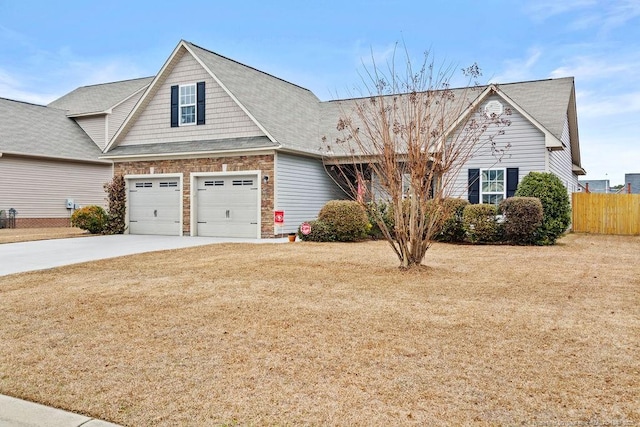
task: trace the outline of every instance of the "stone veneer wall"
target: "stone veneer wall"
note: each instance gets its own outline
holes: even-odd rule
[[[274,237],[273,211],[274,207],[274,155],[258,155],[254,156],[216,157],[205,158],[122,162],[114,163],[114,175],[135,175],[150,174],[151,168],[155,169],[153,174],[170,173],[183,173],[183,234],[190,234],[190,174],[196,172],[222,172],[224,163],[227,167],[226,172],[261,170],[262,176],[269,175],[269,180],[267,184],[262,183],[261,206],[261,234],[262,238]]]

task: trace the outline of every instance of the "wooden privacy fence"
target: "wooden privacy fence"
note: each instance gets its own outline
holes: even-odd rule
[[[573,213],[572,228],[574,232],[627,235],[640,235],[640,194],[614,194],[592,193],[572,193],[572,209]]]

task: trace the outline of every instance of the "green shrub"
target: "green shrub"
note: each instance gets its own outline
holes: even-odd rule
[[[377,202],[370,202],[367,206],[367,214],[370,225],[371,225],[368,234],[372,239],[385,239],[384,235],[381,230],[376,218],[381,218],[389,231],[393,232],[394,219],[388,204],[383,202],[375,203]]]
[[[543,217],[543,208],[539,199],[532,197],[512,197],[503,200],[500,204],[499,211],[505,215],[504,228],[504,236],[506,240],[514,244],[531,244],[535,243],[536,237],[536,230],[541,226]]]
[[[366,237],[368,231],[369,221],[365,210],[357,201],[341,200],[334,200],[326,203],[319,213],[318,219],[326,224],[330,229],[336,241],[346,242],[347,241],[355,241],[360,240]]]
[[[569,198],[567,190],[557,176],[551,173],[530,172],[519,184],[515,195],[525,197],[535,197],[539,199],[543,208],[543,218],[541,226],[536,230],[535,243],[545,245],[554,245],[558,238],[564,234],[568,228],[571,222],[571,210]]]
[[[107,215],[105,211],[102,207],[95,205],[91,205],[79,209],[74,212],[71,217],[71,224],[74,226],[88,231],[92,234],[101,234],[107,220]]]
[[[471,204],[463,207],[463,221],[468,240],[473,243],[488,243],[500,240],[500,225],[497,220],[497,206],[490,204]]]
[[[434,240],[445,242],[463,242],[465,238],[466,234],[463,218],[464,209],[469,203],[467,200],[458,198],[445,198],[442,204],[444,211],[445,219],[441,229],[434,237]]]
[[[300,226],[298,229],[298,236],[302,241],[323,242],[328,242],[335,241],[335,238],[329,225],[322,221],[318,220],[307,221],[310,226],[311,232],[305,236],[300,230]]]
[[[126,212],[126,189],[124,177],[121,175],[117,175],[109,182],[103,185],[108,197],[108,218],[103,230],[103,234],[123,234],[126,228],[125,216]]]

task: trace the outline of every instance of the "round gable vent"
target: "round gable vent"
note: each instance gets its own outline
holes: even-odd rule
[[[503,106],[499,101],[493,100],[492,100],[485,105],[484,111],[485,115],[489,117],[494,114],[497,116],[501,115],[503,112]]]

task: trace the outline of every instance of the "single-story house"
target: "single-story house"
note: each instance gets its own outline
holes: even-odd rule
[[[127,184],[127,224],[129,233],[260,238],[295,231],[300,223],[313,218],[328,200],[347,197],[324,166],[333,156],[323,149],[323,140],[334,132],[343,107],[349,100],[321,101],[309,90],[185,41],[180,41],[155,77],[136,81],[107,103],[98,102],[111,84],[115,88],[129,84],[122,82],[81,88],[41,109],[57,111],[80,135],[75,143],[88,145],[96,164],[112,166],[114,174],[123,174]],[[508,196],[519,180],[530,171],[548,171],[560,176],[570,193],[578,189],[577,176],[585,173],[581,168],[573,77],[507,84],[491,85],[477,92],[476,105],[510,108],[512,125],[501,138],[509,138],[513,150],[498,164],[480,154],[469,160],[461,173],[459,197],[467,197],[476,203]],[[482,193],[482,180],[484,176],[503,181],[502,195]],[[284,211],[284,227],[274,225],[274,211]],[[469,188],[467,179],[473,176],[479,188]],[[124,111],[116,115],[118,106]]]

